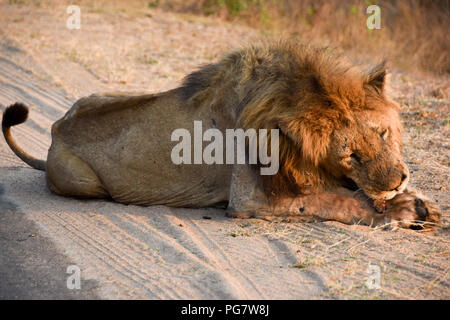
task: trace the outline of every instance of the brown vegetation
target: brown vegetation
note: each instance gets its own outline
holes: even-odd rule
[[[284,0],[275,1],[265,0],[209,0],[195,1],[163,0],[150,2],[148,6],[161,6],[170,10],[220,16],[225,19],[244,23],[258,28],[264,33],[289,35],[307,43],[316,42],[333,46],[338,46],[359,56],[363,54],[372,57],[387,57],[400,67],[447,75],[450,71],[450,36],[447,25],[450,14],[450,0],[430,1],[400,1],[346,0],[342,1]],[[369,30],[366,26],[367,17],[366,8],[373,3],[381,7],[381,30]]]

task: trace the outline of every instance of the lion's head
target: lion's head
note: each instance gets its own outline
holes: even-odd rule
[[[355,121],[349,125],[336,128],[330,138],[325,160],[323,164],[324,168],[335,177],[360,189],[373,200],[382,201],[391,199],[398,193],[404,190],[409,179],[408,169],[401,157],[401,138],[399,121],[395,108],[389,108],[390,101],[381,101],[377,102],[388,107],[376,106],[374,110],[357,112]],[[369,108],[371,102],[367,101]]]
[[[264,86],[264,95],[255,96],[241,115],[242,122],[246,128],[254,127],[279,128],[281,132],[280,137],[280,169],[277,175],[263,178],[270,194],[306,192],[311,189],[329,186],[335,187],[341,185],[363,190],[365,194],[375,201],[383,201],[391,199],[405,188],[409,177],[408,168],[401,158],[401,126],[398,114],[399,106],[385,95],[386,67],[384,62],[366,71],[342,57],[332,54],[325,49],[314,49],[292,45],[283,45],[278,47],[282,54],[272,47],[268,52],[254,51],[253,55],[264,62],[252,70],[253,77],[257,79],[259,75],[276,74],[281,75]]]

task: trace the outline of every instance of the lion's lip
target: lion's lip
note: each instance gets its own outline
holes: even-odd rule
[[[376,202],[385,202],[390,200],[394,198],[399,192],[397,191],[385,191],[375,194],[368,192],[365,190],[361,188],[368,198]]]
[[[351,178],[346,177],[342,179],[342,185],[346,188],[353,191],[362,191],[368,202],[370,206],[374,208],[377,212],[381,213],[386,210],[386,206],[385,202],[393,198],[399,192],[387,191],[381,192],[376,195],[370,192],[368,192],[363,188],[362,188]]]

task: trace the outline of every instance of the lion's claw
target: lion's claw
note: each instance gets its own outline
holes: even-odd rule
[[[398,195],[388,202],[387,207],[387,214],[391,220],[391,224],[394,224],[399,227],[408,228],[415,230],[430,229],[434,228],[439,225],[441,216],[438,207],[424,196],[416,191],[406,190],[404,192]]]

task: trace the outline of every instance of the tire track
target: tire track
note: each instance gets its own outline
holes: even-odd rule
[[[159,292],[159,298],[181,299],[181,296],[170,287],[163,279],[157,278],[149,273],[141,270],[138,262],[142,262],[142,256],[134,257],[124,250],[119,247],[111,246],[111,242],[104,238],[104,233],[97,225],[95,229],[89,226],[92,225],[84,223],[83,226],[88,227],[90,233],[81,230],[76,224],[82,223],[82,215],[78,216],[76,221],[70,220],[71,216],[66,214],[65,219],[60,216],[50,214],[46,214],[49,219],[52,219],[71,232],[75,236],[81,239],[97,251],[100,255],[95,255],[101,260],[108,259],[115,262],[112,266],[115,271],[120,272],[125,275],[136,284],[142,288],[144,288],[149,292]],[[120,228],[115,230],[106,230],[110,234],[116,231],[121,232]],[[128,243],[119,237],[118,242]],[[149,282],[153,285],[151,286],[145,285]],[[95,234],[95,238],[91,235]]]
[[[266,299],[265,295],[252,280],[229,259],[227,255],[213,239],[206,234],[206,232],[193,220],[188,217],[185,221],[186,229],[192,240],[201,251],[204,252],[206,258],[218,269],[223,273],[231,284],[237,289],[240,294],[239,299]],[[233,274],[228,270],[234,270],[236,274]]]
[[[183,228],[182,233],[187,234],[187,239],[182,239],[184,243],[180,243],[181,239],[176,239],[168,234],[174,234],[174,232],[168,232],[168,233],[159,231],[151,225],[140,219],[137,219],[135,215],[131,215],[127,217],[134,221],[134,226],[142,232],[150,230],[159,238],[164,245],[171,245],[173,249],[185,255],[188,259],[212,273],[219,280],[223,283],[229,282],[226,276],[217,271],[216,265],[204,259],[204,256],[198,254],[199,252],[203,252],[200,248],[196,247],[197,250],[193,250],[191,246],[195,245],[188,233],[184,230],[185,220],[179,221],[183,223]],[[232,291],[219,294],[228,299],[234,299]],[[202,298],[211,298],[211,296],[205,296]],[[213,293],[217,294],[217,290],[213,290]],[[233,287],[232,282],[229,287]],[[119,217],[123,220],[125,217]],[[202,287],[203,291],[206,289]],[[186,242],[190,242],[187,245]]]

